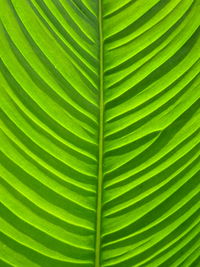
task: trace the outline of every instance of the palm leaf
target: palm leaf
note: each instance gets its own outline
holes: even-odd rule
[[[200,1],[196,0],[45,0],[0,0],[0,138],[0,266],[37,267],[72,266],[127,266],[197,267],[200,263],[200,112],[200,46],[199,23]]]

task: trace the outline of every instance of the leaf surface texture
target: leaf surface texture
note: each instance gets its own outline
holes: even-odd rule
[[[118,267],[142,266],[147,267],[197,267],[200,263],[200,31],[199,26],[200,0],[194,0],[31,0],[0,0],[0,221],[0,266],[35,267],[73,266]]]

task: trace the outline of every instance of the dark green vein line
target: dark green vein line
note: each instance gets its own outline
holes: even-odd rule
[[[104,55],[103,32],[103,23],[102,0],[99,0],[98,13],[99,23],[98,27],[99,35],[99,137],[98,135],[99,141],[99,148],[98,161],[97,194],[97,202],[96,225],[96,234],[95,255],[95,267],[100,267],[101,265],[101,236],[102,212],[102,208],[103,186],[103,165],[104,143]]]

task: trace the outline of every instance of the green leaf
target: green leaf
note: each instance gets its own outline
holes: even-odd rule
[[[129,267],[133,266],[156,267],[197,267],[200,263],[200,34],[199,26],[200,0],[0,0],[0,185],[0,266],[32,267],[79,266]]]

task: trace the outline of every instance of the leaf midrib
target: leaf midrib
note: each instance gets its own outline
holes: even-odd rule
[[[101,232],[102,212],[102,208],[103,186],[103,165],[104,143],[104,55],[103,32],[103,23],[102,4],[102,0],[99,0],[98,11],[98,21],[99,43],[99,134],[98,138],[99,136],[98,142],[99,140],[98,155],[98,175],[97,180],[98,178],[97,185],[97,198],[96,221],[96,233],[95,254],[95,267],[99,267],[101,262]]]

